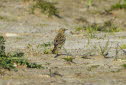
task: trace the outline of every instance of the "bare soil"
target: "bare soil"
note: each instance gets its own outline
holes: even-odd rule
[[[125,30],[126,24],[126,10],[116,10],[112,11],[112,14],[103,14],[105,9],[109,9],[112,5],[118,2],[120,0],[94,0],[93,6],[87,8],[87,0],[48,0],[53,2],[57,2],[56,6],[60,11],[61,19],[54,17],[50,18],[45,15],[38,12],[34,14],[30,14],[30,6],[31,6],[30,2],[23,2],[23,0],[0,0],[0,17],[2,17],[0,20],[0,35],[4,35],[6,40],[6,52],[22,51],[26,54],[25,57],[29,59],[29,61],[38,63],[43,65],[44,69],[30,69],[23,67],[19,67],[18,72],[12,71],[5,71],[5,74],[0,75],[0,85],[126,85],[126,70],[121,65],[126,63],[126,55],[122,49],[118,49],[118,56],[116,54],[116,50],[117,44],[121,45],[126,43],[126,34]],[[68,55],[62,55],[56,58],[53,57],[56,55],[50,54],[43,54],[43,48],[36,48],[36,46],[43,43],[52,42],[59,28],[64,27],[68,29],[66,33],[67,40],[64,47],[67,51],[74,58],[73,62],[68,62],[62,59]],[[75,27],[94,23],[102,24],[106,21],[115,18],[114,22],[118,27],[124,30],[119,32],[113,33],[99,32],[95,33],[96,38],[88,38],[87,32],[75,32]],[[107,58],[104,58],[101,54],[100,56],[99,46],[105,47],[105,44],[109,41],[108,49],[109,47],[110,49],[108,52]],[[14,37],[9,37],[5,35],[8,33],[13,33],[19,35]],[[33,50],[29,50],[27,47],[30,43],[32,46]],[[86,55],[89,59],[81,58]],[[63,48],[61,52],[66,54]],[[115,61],[116,57],[119,57]]]

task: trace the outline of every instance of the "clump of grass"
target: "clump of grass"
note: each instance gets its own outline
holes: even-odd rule
[[[89,38],[95,38],[96,37],[95,34],[98,30],[99,26],[95,23],[94,24],[87,26],[85,29],[88,34]]]
[[[44,0],[36,0],[36,2],[32,7],[32,12],[33,14],[36,8],[37,8],[41,10],[41,13],[47,14],[49,17],[54,16],[60,17],[59,16],[59,12],[57,8],[55,7],[55,3],[48,2]]]
[[[104,22],[103,26],[102,26],[100,30],[99,28],[99,31],[110,32],[118,32],[122,30],[116,26],[112,23],[114,21],[110,20],[107,20],[109,21]]]
[[[126,4],[122,4],[118,3],[114,5],[113,4],[111,9],[113,10],[116,9],[126,9]]]
[[[99,51],[102,56],[106,57],[108,55],[109,49],[109,41],[107,41],[107,42],[104,47],[103,47],[99,45]]]
[[[44,52],[44,54],[50,54],[52,51],[52,49],[45,49]]]
[[[121,45],[120,46],[121,49],[126,49],[126,44],[123,44]]]
[[[3,36],[0,36],[0,68],[2,68],[10,70],[12,69],[17,70],[17,67],[20,66],[24,65],[29,68],[42,68],[42,66],[38,64],[34,63],[30,63],[28,60],[23,57],[24,55],[25,54],[21,52],[17,52],[12,54],[10,53],[6,54],[5,51],[5,40]]]
[[[125,68],[126,68],[126,64],[121,65]]]
[[[102,24],[104,25],[101,25],[94,23],[90,25],[83,27],[76,27],[75,30],[77,31],[81,31],[85,30],[87,32],[91,35],[95,34],[94,33],[99,31],[100,32],[118,32],[122,30],[119,28],[114,24],[113,23],[114,19],[112,19],[107,21],[106,21]]]
[[[75,31],[86,31],[89,38],[95,38],[95,34],[97,30],[98,32],[98,25],[94,23],[94,24],[83,27],[77,27],[76,26]]]
[[[52,43],[48,42],[47,43],[39,44],[38,47],[43,47],[44,48],[43,52],[44,54],[48,54],[52,53],[52,48],[51,50]]]
[[[111,47],[109,47],[109,42],[110,44],[109,39],[105,44],[104,46],[100,45],[97,46],[99,47],[94,46],[94,47],[98,52],[99,54],[106,58],[107,58],[107,56]]]
[[[69,62],[73,62],[73,60],[74,58],[70,56],[67,56],[63,58],[65,61]]]
[[[18,66],[26,66],[28,68],[42,68],[42,66],[38,64],[34,63],[31,63],[26,59],[22,57],[20,59],[17,55],[17,57],[13,57],[11,54],[9,57],[0,57],[0,67],[6,69],[11,70],[12,69],[17,70]],[[11,56],[11,57],[10,58],[10,56]]]
[[[0,15],[0,20],[4,20],[8,18],[7,17],[1,16]]]
[[[28,68],[39,68],[37,69],[44,68],[40,65],[35,63],[29,63],[27,62],[26,64]]]
[[[102,24],[103,25],[94,23],[93,24],[85,26],[79,27],[75,27],[75,31],[83,32],[86,31],[89,38],[96,38],[95,34],[96,36],[96,32],[120,32],[121,30],[121,28],[117,27],[114,23],[113,25],[113,20],[109,20],[105,22]]]
[[[98,31],[98,26],[99,28],[98,24],[94,23],[93,24],[86,26],[79,27],[75,27],[75,31],[85,31],[89,33],[91,33],[95,31]]]
[[[93,2],[93,0],[87,0],[87,3],[88,7],[92,6]]]
[[[34,47],[32,44],[28,44],[26,48],[27,48],[26,52],[28,56],[35,56],[40,54]]]
[[[126,0],[119,0],[121,1],[111,6],[111,10],[120,9],[126,9]]]
[[[46,47],[47,47],[51,46],[51,42],[46,42],[48,43],[44,43],[39,46]]]
[[[17,20],[13,18],[9,18],[8,16],[0,16],[0,20],[7,21],[15,21]]]
[[[77,27],[76,26],[75,31],[83,31],[84,29],[84,27]]]

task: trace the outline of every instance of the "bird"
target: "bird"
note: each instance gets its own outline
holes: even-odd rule
[[[63,28],[60,28],[58,31],[58,33],[54,39],[54,47],[52,51],[53,54],[57,54],[57,56],[59,51],[65,43],[66,39],[65,32],[67,29]]]

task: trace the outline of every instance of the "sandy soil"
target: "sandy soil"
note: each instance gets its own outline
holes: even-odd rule
[[[23,0],[1,0],[0,5],[0,16],[3,17],[0,21],[0,35],[4,35],[6,40],[6,52],[15,51],[21,51],[25,52],[26,56],[31,62],[35,62],[43,65],[44,69],[37,69],[19,68],[19,72],[10,71],[6,71],[5,74],[0,76],[0,85],[126,85],[126,77],[125,70],[121,65],[126,63],[126,54],[120,49],[118,49],[118,58],[119,59],[115,60],[116,54],[116,50],[117,44],[121,45],[126,43],[126,32],[124,31],[119,32],[115,33],[107,33],[99,32],[95,34],[96,38],[91,39],[86,37],[88,37],[87,33],[83,32],[76,33],[73,27],[86,25],[87,22],[90,24],[95,22],[98,23],[103,23],[104,21],[112,19],[116,17],[114,23],[118,25],[121,28],[125,28],[126,24],[126,15],[125,17],[126,12],[123,10],[119,10],[113,11],[113,15],[106,15],[98,14],[104,12],[104,9],[108,9],[113,4],[117,3],[119,0],[94,0],[94,7],[87,8],[86,4],[86,0],[82,1],[83,0],[61,0],[63,1],[56,0],[52,1],[58,3],[56,6],[60,9],[60,15],[64,18],[60,19],[55,17],[49,18],[45,15],[38,13],[34,15],[29,13],[30,7],[29,3],[24,3]],[[68,55],[62,55],[57,58],[54,58],[55,55],[51,54],[43,54],[43,48],[36,48],[37,45],[49,42],[53,42],[54,37],[57,33],[57,30],[62,27],[68,28],[66,35],[67,39],[64,47],[67,51],[74,58],[73,62],[68,62],[62,59]],[[105,47],[105,44],[109,41],[108,49],[108,53],[107,57],[110,58],[105,58],[99,54],[99,46]],[[30,50],[27,48],[28,44],[31,44],[34,50]],[[7,36],[6,37],[7,33],[13,33],[15,36]],[[84,55],[88,56],[88,59],[82,58]],[[85,20],[88,22],[79,20],[80,18]],[[63,48],[61,52],[66,54]],[[75,33],[70,33],[74,31]]]

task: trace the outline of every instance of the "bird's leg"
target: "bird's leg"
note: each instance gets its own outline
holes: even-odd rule
[[[71,55],[73,54],[68,53],[66,49],[63,47],[64,50],[66,54],[62,54],[58,52],[60,51],[57,52],[55,57],[53,58],[56,58],[61,55],[73,56]],[[60,49],[61,49],[61,48],[60,47]]]
[[[59,54],[59,52],[60,48],[57,48],[56,55],[53,57],[56,58],[62,54]]]

